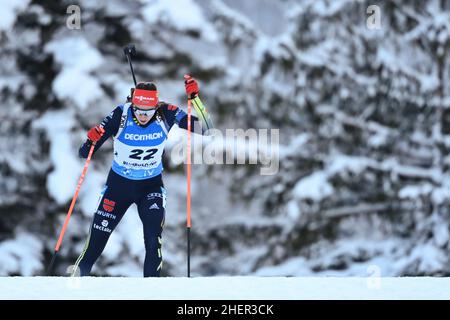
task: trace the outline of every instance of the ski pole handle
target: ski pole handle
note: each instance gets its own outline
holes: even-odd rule
[[[124,53],[128,60],[134,83],[135,87],[137,84],[137,83],[135,75],[134,70],[131,59],[132,55],[135,55],[136,53],[135,45],[134,44],[130,44],[125,47],[124,48]]]

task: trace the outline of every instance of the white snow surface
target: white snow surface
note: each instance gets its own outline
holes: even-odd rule
[[[377,300],[417,299],[423,300],[436,299],[450,299],[450,278],[412,277],[393,278],[357,277],[313,277],[309,278],[297,277],[242,277],[154,278],[88,277],[81,278],[67,277],[2,277],[0,281],[0,299],[73,300],[85,299],[90,300],[126,299],[145,300],[229,300],[233,299],[264,300],[300,300],[304,299],[325,300],[364,300],[368,299]]]

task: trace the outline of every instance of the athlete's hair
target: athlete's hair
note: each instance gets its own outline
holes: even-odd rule
[[[155,84],[151,82],[141,82],[136,85],[136,89],[139,89],[151,91],[157,91],[157,88]]]

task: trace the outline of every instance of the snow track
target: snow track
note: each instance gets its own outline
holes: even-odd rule
[[[372,278],[324,277],[320,278],[280,277],[242,277],[152,278],[89,277],[81,278],[59,277],[1,277],[0,282],[0,299],[76,299],[93,299],[97,300],[128,299],[201,300],[238,300],[242,299],[255,300],[267,300],[335,299],[339,300],[354,299],[450,299],[450,278],[411,277],[395,278]]]

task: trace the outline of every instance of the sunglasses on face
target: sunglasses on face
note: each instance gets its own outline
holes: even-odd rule
[[[147,117],[153,116],[154,112],[155,112],[156,108],[148,109],[142,109],[134,105],[133,108],[133,110],[136,116],[149,116]]]

